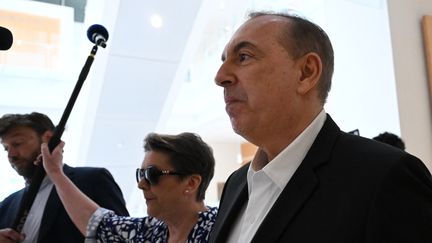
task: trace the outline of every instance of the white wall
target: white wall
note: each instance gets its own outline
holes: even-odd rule
[[[376,0],[371,1],[335,0],[326,0],[325,9],[325,20],[320,25],[328,34],[333,44],[335,59],[335,67],[331,90],[325,108],[342,130],[347,131],[359,129],[361,136],[371,138],[385,131],[391,132],[400,135],[400,126],[393,66],[390,34],[388,24],[387,9],[384,1]]]
[[[407,151],[415,155],[424,161],[429,168],[432,169],[432,128],[431,109],[428,89],[427,70],[421,25],[421,19],[423,15],[432,15],[432,1],[428,0],[387,0],[388,7],[390,27],[393,50],[394,64],[400,118],[401,134],[406,143]]]

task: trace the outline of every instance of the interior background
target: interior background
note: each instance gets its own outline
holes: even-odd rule
[[[135,216],[145,215],[145,205],[141,190],[137,190],[134,172],[143,159],[142,141],[148,132],[176,133],[187,131],[198,133],[213,147],[216,159],[216,174],[207,192],[206,203],[217,206],[217,183],[225,180],[241,163],[240,145],[246,141],[233,132],[224,109],[222,89],[214,84],[214,76],[221,62],[220,56],[224,46],[238,25],[244,21],[246,12],[252,9],[269,9],[280,11],[291,9],[319,24],[328,34],[335,49],[335,70],[332,89],[325,108],[342,129],[348,131],[359,129],[361,136],[371,138],[386,130],[402,136],[409,152],[419,157],[431,168],[432,149],[431,113],[420,20],[424,14],[432,13],[432,2],[427,0],[401,1],[367,0],[195,0],[182,1],[154,0],[69,0],[34,1],[24,0],[0,0],[0,25],[10,29],[14,35],[14,43],[11,50],[0,52],[0,114],[38,111],[48,114],[57,124],[92,46],[86,36],[87,27],[96,23],[104,25],[110,33],[107,49],[100,48],[69,119],[62,139],[66,141],[65,162],[73,166],[103,166],[110,170],[121,187],[131,214]],[[23,186],[23,181],[10,167],[3,150],[0,154],[0,200]]]

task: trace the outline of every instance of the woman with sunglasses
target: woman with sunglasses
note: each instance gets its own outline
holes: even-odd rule
[[[207,242],[217,214],[217,208],[209,207],[204,204],[205,192],[214,174],[214,159],[212,150],[198,135],[191,133],[184,133],[177,135],[162,135],[151,133],[144,139],[145,156],[140,169],[135,170],[138,186],[143,192],[146,201],[148,217],[139,218],[118,216],[111,211],[101,208],[82,193],[61,171],[63,143],[62,141],[50,154],[46,144],[42,144],[43,165],[48,175],[55,185],[60,198],[73,222],[86,237],[86,242]]]

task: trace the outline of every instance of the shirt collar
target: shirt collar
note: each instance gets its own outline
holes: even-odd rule
[[[289,181],[296,170],[302,162],[313,143],[319,132],[323,126],[326,119],[326,114],[324,108],[301,134],[270,162],[266,163],[262,170],[280,189],[283,189]],[[252,168],[252,164],[255,161],[266,161],[268,156],[259,148],[252,162],[249,167],[248,174],[248,180],[255,172]]]

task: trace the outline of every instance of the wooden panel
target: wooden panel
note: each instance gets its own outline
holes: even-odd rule
[[[6,52],[2,52],[0,58],[0,64],[4,64],[49,69],[58,67],[59,63],[60,47],[60,36],[61,32],[59,19],[36,15],[6,10],[0,10],[0,20],[1,26],[9,29],[13,35],[13,44],[10,50]]]
[[[217,197],[219,201],[221,199],[221,195],[224,187],[225,182],[217,182]]]
[[[424,41],[425,48],[428,73],[429,87],[429,92],[432,102],[432,16],[424,16],[422,20],[423,33]]]
[[[257,150],[257,146],[254,145],[250,143],[242,143],[241,146],[241,150],[242,164],[244,164],[252,160]]]

